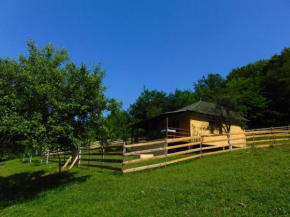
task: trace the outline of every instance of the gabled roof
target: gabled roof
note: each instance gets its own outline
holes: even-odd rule
[[[160,118],[164,116],[173,115],[179,113],[188,112],[192,112],[205,115],[214,116],[219,116],[220,112],[220,110],[216,108],[215,104],[203,101],[199,101],[197,102],[192,104],[177,110],[169,112],[166,112],[164,113],[148,119],[146,120],[141,121],[132,125],[133,126],[141,125],[143,123],[147,122],[147,121],[156,119]],[[234,114],[234,112],[230,112],[230,115],[235,119],[241,121],[249,121],[249,120],[241,116]],[[222,109],[222,112],[225,113],[225,110]]]
[[[168,113],[177,113],[179,112],[190,111],[205,114],[212,115],[216,115],[216,113],[214,113],[215,108],[216,109],[214,104],[212,103],[201,101],[197,101],[199,102],[194,103],[183,108],[179,109],[175,111],[169,112],[165,112]]]
[[[199,101],[195,103],[194,103],[183,108],[179,109],[175,111],[170,112],[166,112],[165,114],[169,114],[183,112],[189,111],[207,115],[215,116],[219,116],[220,112],[219,108],[218,110],[215,104],[203,101]],[[234,114],[234,112],[230,112],[230,115],[236,119],[238,120],[245,121],[250,121],[245,118],[241,116]],[[224,113],[226,111],[222,109]]]

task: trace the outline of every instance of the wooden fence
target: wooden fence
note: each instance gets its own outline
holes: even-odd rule
[[[124,173],[129,173],[153,168],[164,167],[168,165],[210,155],[234,151],[253,147],[260,148],[267,147],[273,145],[290,145],[290,132],[289,127],[285,129],[270,129],[250,131],[239,133],[234,133],[227,135],[216,136],[210,135],[165,139],[160,141],[143,143],[137,144],[125,145],[126,152],[124,153],[125,157],[164,151],[164,154],[146,158],[125,160],[123,163],[124,166],[136,164],[139,164],[138,166],[131,168],[125,168],[121,171]],[[144,147],[144,150],[133,151],[129,150],[137,147]],[[159,145],[163,145],[163,147],[153,148],[148,147]],[[140,164],[147,161],[147,165],[140,165]],[[153,163],[150,162],[162,161],[163,162]],[[180,148],[186,148],[186,150],[180,150]],[[229,148],[231,144],[232,148]],[[173,151],[170,154],[169,151]]]
[[[216,136],[212,135],[192,136],[162,139],[161,140],[142,143],[130,144],[122,144],[104,145],[96,147],[86,148],[80,148],[77,152],[70,156],[64,164],[63,168],[67,167],[70,163],[70,169],[76,165],[86,167],[96,167],[102,169],[117,170],[124,174],[139,171],[155,168],[162,167],[176,163],[202,157],[211,155],[245,149],[253,147],[260,148],[271,146],[290,145],[290,128],[267,128],[260,130],[250,130],[240,133],[234,133],[226,135],[222,135]],[[66,152],[64,156],[68,156]]]
[[[96,167],[101,168],[101,172],[104,169],[108,169],[113,170],[122,171],[123,155],[123,145],[103,145],[103,146],[92,148],[82,148],[80,149],[79,160],[79,166],[94,167]],[[107,165],[104,164],[106,163]]]
[[[70,158],[64,163],[63,168],[63,169],[66,168],[70,163],[69,169],[70,169],[76,165],[80,167],[80,166],[89,167],[97,167],[101,169],[102,172],[104,168],[105,169],[121,171],[122,171],[122,164],[124,160],[123,158],[124,154],[123,149],[124,151],[124,145],[122,144],[118,144],[114,145],[103,145],[91,147],[86,148],[86,147],[79,148],[75,153],[71,154]]]

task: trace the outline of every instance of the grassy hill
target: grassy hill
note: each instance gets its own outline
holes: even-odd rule
[[[61,177],[56,173],[57,165],[53,163],[46,165],[35,161],[30,164],[15,160],[0,163],[0,216],[144,216],[247,216],[290,215],[290,145],[263,149],[251,149],[216,155],[194,160],[157,169],[124,175],[110,171],[100,173],[100,169],[82,167],[62,172]]]

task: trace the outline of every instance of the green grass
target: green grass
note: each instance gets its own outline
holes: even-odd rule
[[[19,160],[8,161],[0,164],[0,216],[144,216],[274,216],[290,216],[290,146],[280,146],[260,149],[250,149],[210,156],[160,168],[125,175],[112,171],[105,171],[101,173],[99,168],[90,168],[82,167],[62,172],[60,178],[56,172],[58,164],[41,165],[37,162],[30,163],[23,163]]]

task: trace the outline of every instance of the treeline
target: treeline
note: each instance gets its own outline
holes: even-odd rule
[[[174,92],[168,93],[156,89],[151,91],[144,87],[140,95],[127,111],[123,111],[120,119],[119,126],[124,126],[144,120],[168,111],[173,111],[181,108],[200,100],[211,102],[221,105],[248,119],[247,127],[252,128],[257,128],[286,125],[290,123],[290,48],[285,48],[281,53],[273,56],[268,60],[260,60],[242,67],[234,69],[224,78],[219,74],[209,74],[203,77],[186,90],[176,89]],[[118,137],[124,135],[128,136],[129,132],[123,131],[120,135],[117,128],[112,135]],[[109,119],[114,119],[114,117],[109,117]]]

